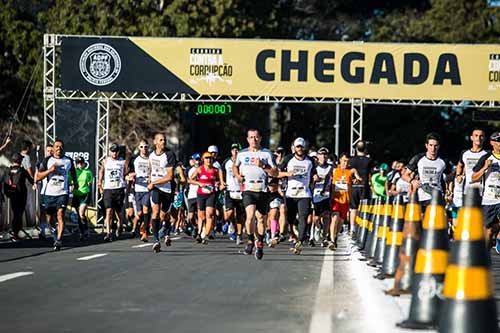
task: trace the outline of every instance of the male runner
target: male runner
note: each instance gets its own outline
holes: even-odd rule
[[[331,188],[330,177],[332,169],[332,165],[328,164],[327,161],[329,152],[326,147],[323,147],[318,150],[318,163],[316,167],[316,175],[313,176],[314,186],[313,193],[314,215],[314,224],[318,229],[320,222],[322,226],[324,238],[322,242],[322,246],[328,246],[328,239],[330,220],[330,190]],[[324,186],[326,181],[326,187]]]
[[[254,246],[255,232],[254,218],[257,218],[257,240],[256,244],[255,258],[259,260],[263,258],[263,253],[265,226],[266,217],[269,205],[267,195],[267,180],[268,176],[274,177],[278,176],[278,171],[275,166],[273,154],[270,150],[261,147],[261,143],[262,137],[257,129],[251,129],[247,131],[247,140],[249,147],[239,152],[233,166],[233,173],[244,187],[242,196],[246,214],[246,220],[245,224],[248,240],[247,246],[245,250],[246,255],[252,254]]]

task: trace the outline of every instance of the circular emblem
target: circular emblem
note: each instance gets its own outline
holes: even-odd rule
[[[119,55],[115,49],[109,45],[102,43],[97,43],[88,47],[81,55],[79,65],[81,73],[85,80],[94,85],[99,86],[104,86],[113,82],[119,76],[121,69],[121,60]]]

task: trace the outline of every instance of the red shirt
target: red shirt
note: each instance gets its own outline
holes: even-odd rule
[[[203,164],[200,168],[200,172],[198,176],[198,182],[202,184],[206,184],[210,186],[206,187],[201,187],[200,185],[197,191],[198,194],[209,194],[213,193],[215,189],[215,185],[217,177],[216,178],[217,173],[217,169],[213,167],[209,170],[205,169],[204,165]]]

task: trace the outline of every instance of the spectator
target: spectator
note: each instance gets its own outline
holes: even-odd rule
[[[388,178],[387,174],[389,167],[386,163],[384,163],[380,165],[379,171],[380,172],[375,174],[371,177],[372,191],[373,198],[380,198],[378,197],[386,198],[388,192]]]
[[[13,158],[9,171],[4,182],[4,190],[5,194],[10,200],[13,212],[12,227],[13,235],[11,240],[15,241],[21,240],[20,239],[18,234],[22,227],[22,215],[25,209],[27,201],[27,193],[26,180],[32,184],[34,183],[33,179],[22,165],[23,157],[20,153],[16,153]]]
[[[6,137],[4,142],[0,148],[0,152],[2,152],[12,141],[10,135],[6,135],[8,136]]]
[[[23,168],[27,171],[31,178],[35,178],[34,177],[30,155],[33,145],[31,141],[27,140],[23,140],[20,153],[23,156],[22,163]]]

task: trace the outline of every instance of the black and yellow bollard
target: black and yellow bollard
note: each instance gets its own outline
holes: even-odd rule
[[[417,253],[412,284],[412,296],[410,308],[409,319],[397,324],[399,327],[415,329],[434,329],[437,325],[440,310],[442,302],[442,289],[444,280],[444,276],[448,261],[448,252],[449,248],[447,230],[447,224],[444,206],[444,201],[441,192],[433,189],[431,202],[425,212],[423,223],[423,233],[419,248]]]
[[[377,236],[377,246],[374,258],[374,265],[381,266],[384,260],[385,248],[388,233],[390,228],[392,212],[392,198],[386,198],[383,212],[383,216],[382,220]]]
[[[418,199],[417,193],[410,193],[408,202],[406,205],[403,232],[403,241],[399,255],[399,264],[395,276],[394,286],[392,289],[385,291],[386,294],[394,296],[399,296],[402,294],[411,294],[411,283],[416,255],[419,245],[422,232],[421,215],[421,208]]]
[[[394,199],[392,210],[391,226],[386,239],[384,258],[381,271],[381,278],[393,277],[394,276],[399,264],[399,253],[403,238],[404,212],[403,199],[401,195],[397,195]]]
[[[466,194],[463,207],[458,211],[458,221],[455,233],[455,240],[451,246],[449,262],[446,272],[444,284],[444,299],[439,319],[439,333],[454,333],[499,332],[497,321],[497,311],[494,296],[494,281],[490,270],[491,264],[490,256],[485,243],[483,227],[483,217],[480,203],[481,199],[477,188],[470,188]]]
[[[369,217],[369,211],[370,207],[368,203],[369,202],[366,198],[362,200],[363,203],[361,215],[361,223],[360,230],[356,244],[357,244],[359,250],[363,250],[365,245],[366,240],[368,231]]]
[[[378,227],[380,224],[380,220],[382,216],[382,199],[378,197],[375,201],[374,212],[372,215],[372,220],[369,226],[369,231],[370,231],[367,243],[366,251],[366,258],[371,259],[374,257],[376,248],[377,240]]]

